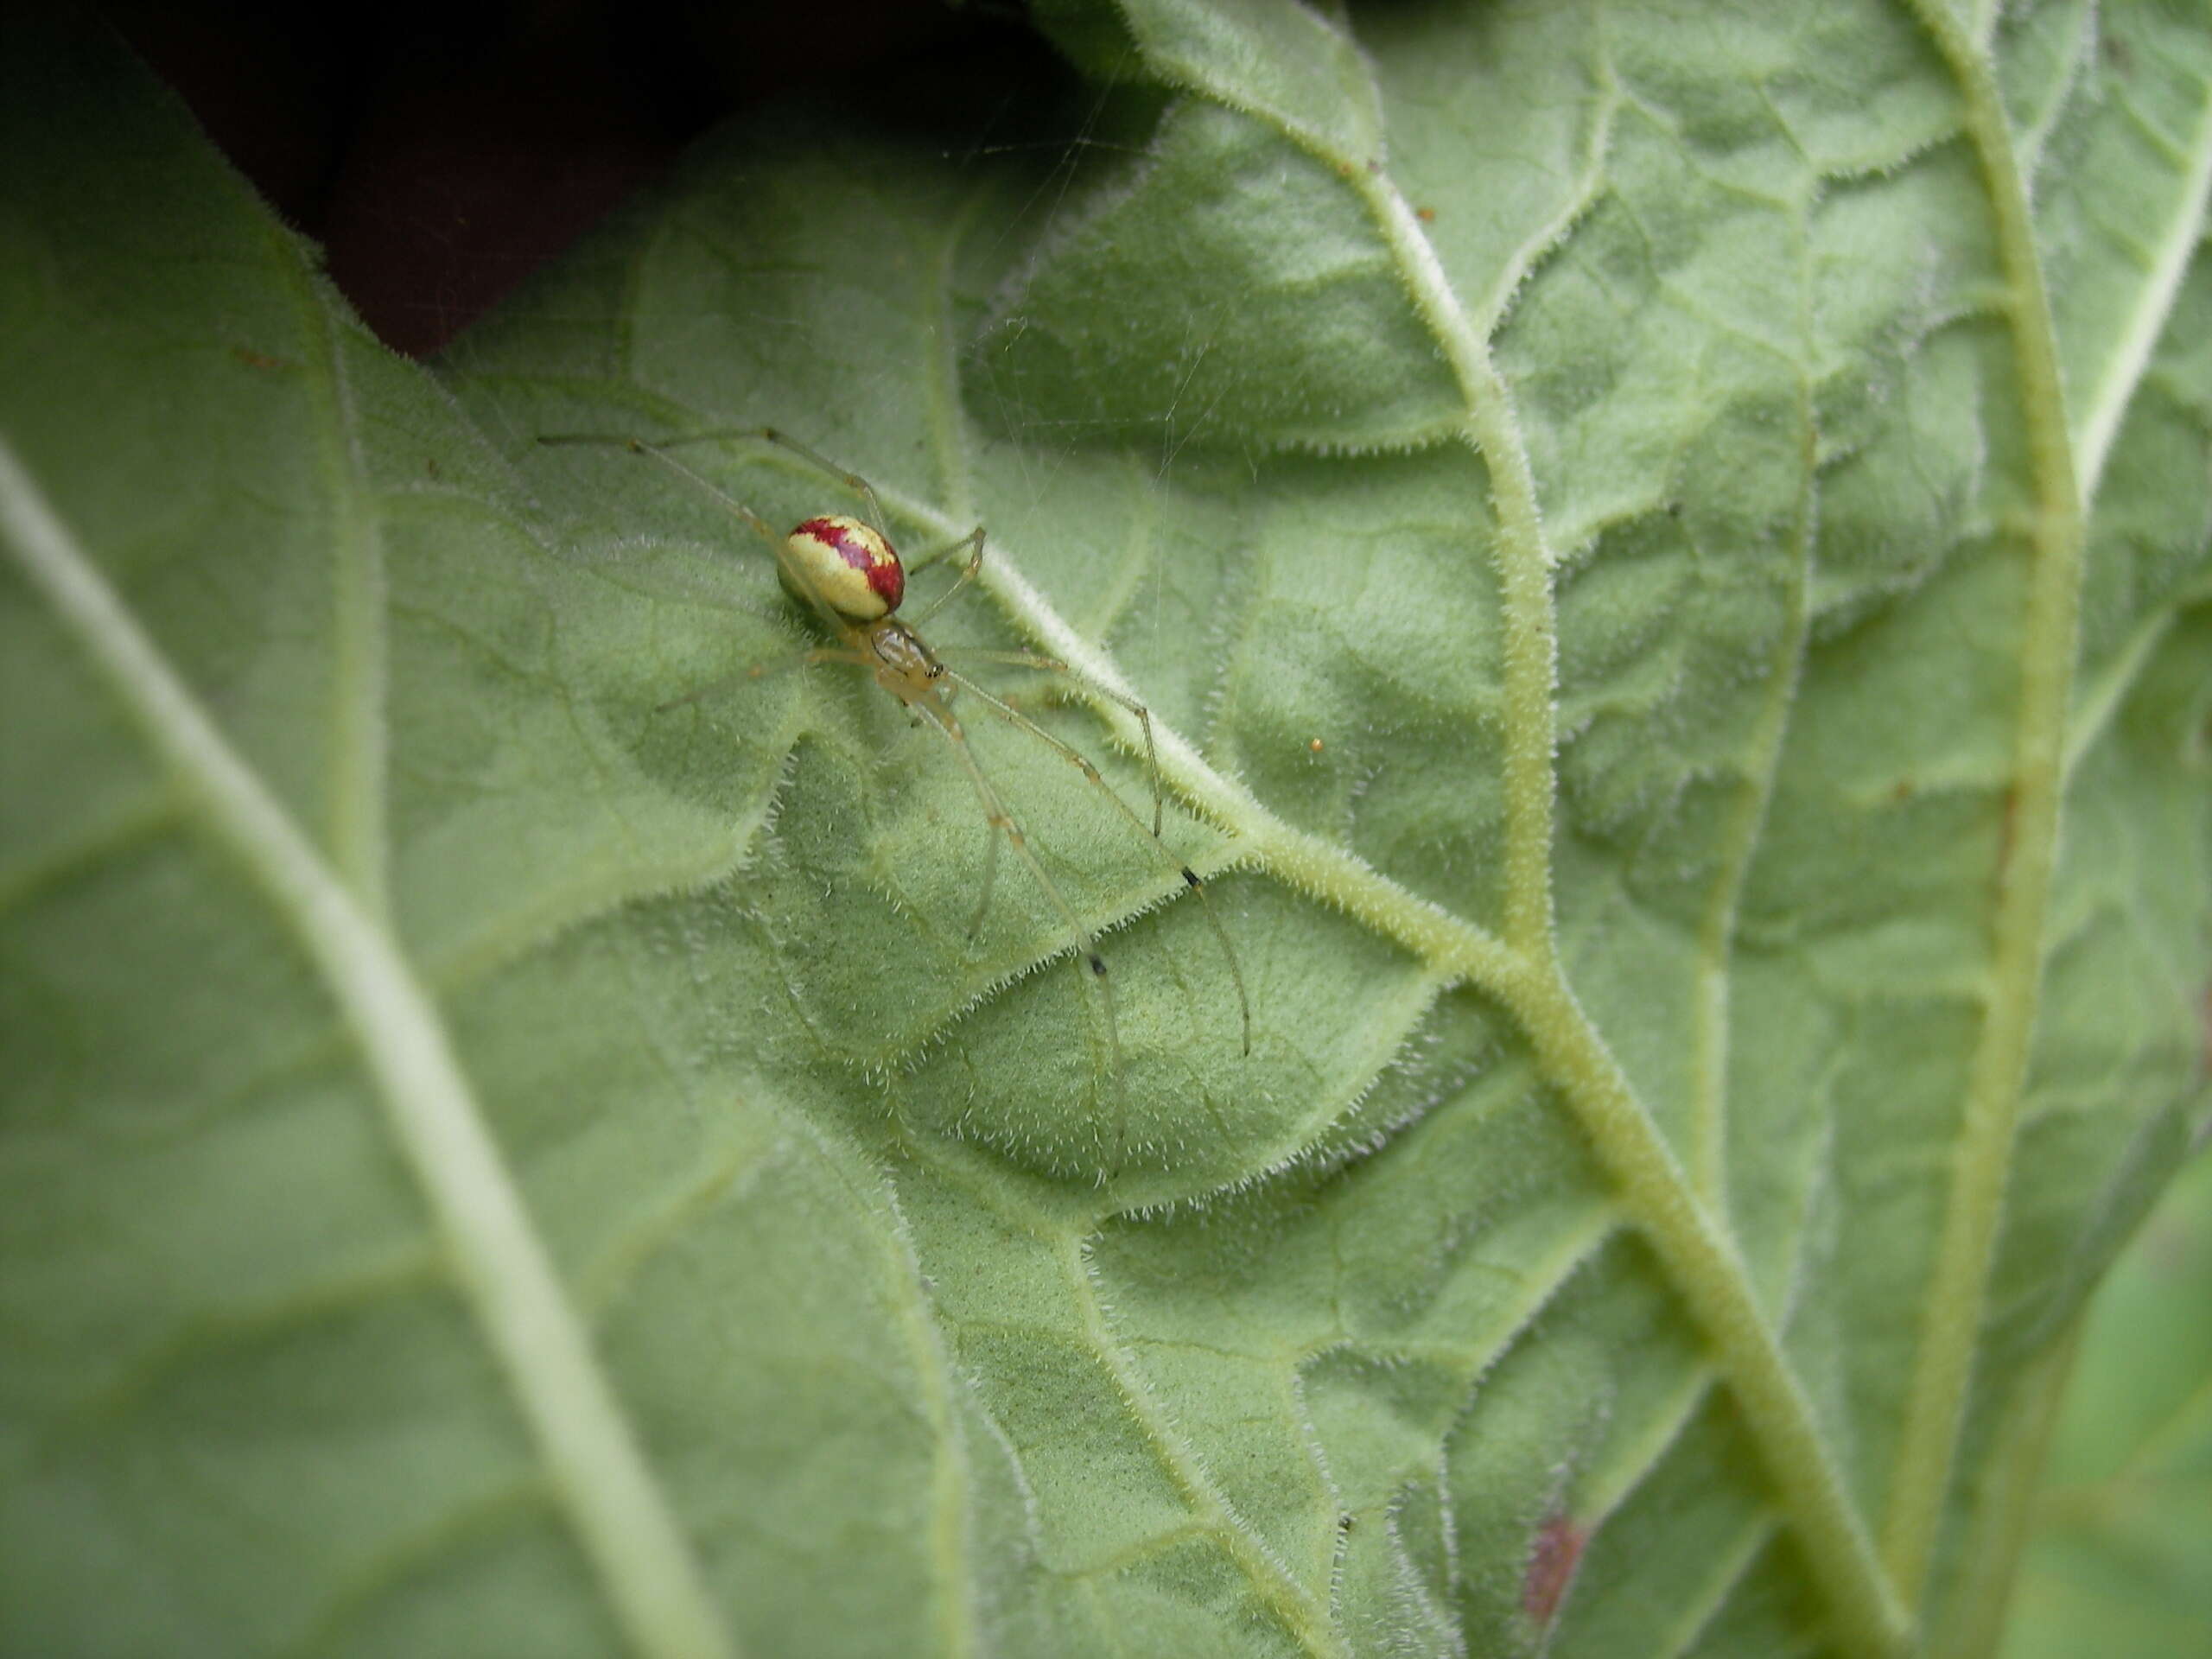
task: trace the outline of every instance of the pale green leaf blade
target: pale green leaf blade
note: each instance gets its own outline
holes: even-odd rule
[[[2047,1488],[2037,1499],[2005,1651],[2010,1659],[2097,1651],[2130,1659],[2189,1651],[2212,1639],[2212,1605],[2202,1568],[2212,1550],[2212,1163],[2200,1154],[2168,1192],[2094,1300],[2081,1336],[2081,1355],[2051,1443]]]
[[[711,1118],[697,1111],[681,999],[638,995],[626,964],[669,961],[651,924],[610,942],[548,938],[574,912],[688,880],[728,850],[741,810],[688,808],[605,735],[621,690],[563,661],[619,662],[655,631],[655,607],[549,555],[505,470],[427,376],[365,339],[285,232],[110,41],[57,34],[9,57],[7,400],[0,429],[33,476],[8,493],[6,845],[5,1441],[0,1645],[18,1652],[717,1653],[731,1634],[804,1626],[821,1651],[958,1628],[976,1584],[944,1578],[933,1469],[965,1498],[964,1430],[887,1189],[839,1138],[724,1080]],[[448,1152],[407,1146],[423,1065],[445,1038],[379,1034],[351,973],[396,973],[432,995],[502,1166],[458,1194]],[[117,595],[150,670],[105,675],[101,636],[49,604],[40,558]],[[755,1513],[716,1471],[753,1446],[797,1440],[818,1456],[779,1472],[778,1573],[759,1571]],[[556,1299],[470,1244],[482,1207],[520,1194],[525,1250],[563,1276]],[[716,1367],[697,1342],[702,1296],[746,1335],[751,1369]],[[215,734],[165,766],[134,728],[204,720]],[[228,766],[289,853],[237,834]],[[888,1548],[855,1594],[846,1552],[871,1534]],[[309,915],[272,900],[300,873],[327,886]],[[584,1402],[557,1344],[591,1327]],[[804,1258],[763,1258],[760,1238],[806,1239]],[[61,527],[39,543],[22,526],[50,503]],[[332,938],[350,902],[366,948]]]
[[[68,97],[16,98],[0,357],[0,430],[216,726],[425,987],[718,1624],[751,1651],[1869,1653],[1887,1641],[1886,1594],[1944,1645],[2000,1569],[2022,1492],[2021,1399],[2179,1144],[2208,957],[2205,131],[2200,13],[2041,8],[1983,41],[1974,16],[1876,9],[1375,10],[1351,24],[1266,6],[1131,8],[1128,37],[1156,86],[1044,133],[1137,144],[980,156],[886,99],[874,131],[728,134],[475,333],[435,384],[358,338],[302,258],[140,83],[90,52]],[[35,1593],[0,1596],[0,1635],[32,1650],[606,1651],[624,1601],[518,1407],[327,990],[28,589],[8,586],[1,857],[8,1329],[0,1536]],[[971,938],[987,836],[946,748],[842,665],[747,678],[815,639],[741,521],[620,447],[543,448],[549,431],[654,436],[767,420],[868,474],[909,550],[988,526],[982,590],[928,625],[934,642],[1055,651],[1151,706],[1170,796],[1165,859],[1057,755],[963,702],[978,755],[1112,967],[1111,1027],[1045,893],[1010,860]],[[788,454],[735,442],[685,451],[696,468],[779,523],[846,500]],[[1025,708],[1147,804],[1135,722],[1010,675]],[[2029,507],[2087,489],[2082,675],[2024,620],[2077,544]],[[2059,820],[2019,776],[2060,711],[2066,807],[2050,905],[2020,909],[2014,849]],[[1176,860],[1204,872],[1254,995],[1255,1050],[1239,1052],[1234,988]],[[1945,1223],[1968,1178],[2004,1175],[1986,1272]],[[1987,1057],[2000,1012],[2034,1039],[2024,1085]],[[1898,1471],[1904,1423],[1957,1447]],[[83,151],[105,191],[20,159]],[[1926,1358],[1954,1315],[1966,1384]]]

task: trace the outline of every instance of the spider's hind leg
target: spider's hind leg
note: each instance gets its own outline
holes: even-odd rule
[[[991,837],[986,878],[986,908],[1001,836],[1028,869],[1067,929],[1096,1018],[1095,1056],[1107,1087],[1099,1092],[1099,1108],[1111,1115],[1113,1128],[1107,1171],[1117,1173],[1126,1137],[1127,1096],[1115,1000],[1107,964],[1095,938],[1044,866],[976,758],[958,719],[938,700],[916,700],[908,704],[946,738],[969,778],[989,824]],[[974,925],[979,927],[983,912],[980,907]]]
[[[741,682],[754,682],[819,664],[836,662],[865,666],[867,660],[853,651],[832,647],[818,647],[796,652],[785,658],[757,664],[715,677],[684,693],[654,706],[655,714],[691,703]]]
[[[1149,713],[1140,704],[1108,688],[1097,687],[1062,662],[1023,652],[954,652],[950,655],[968,660],[991,661],[1065,673],[1130,709],[1138,717],[1145,736],[1154,793],[1154,819],[1150,828],[1105,780],[1094,764],[1077,749],[1039,725],[1034,720],[956,671],[948,670],[948,678],[1003,720],[1032,735],[1076,767],[1148,842],[1153,849],[1177,873],[1197,899],[1214,934],[1234,985],[1239,1006],[1243,1054],[1250,1055],[1252,1020],[1249,999],[1241,966],[1225,928],[1212,906],[1204,880],[1168,847],[1161,835],[1162,799]]]

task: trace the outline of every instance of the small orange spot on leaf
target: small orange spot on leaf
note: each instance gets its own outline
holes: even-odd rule
[[[1573,1579],[1588,1535],[1563,1515],[1556,1515],[1546,1522],[1537,1536],[1525,1567],[1522,1601],[1524,1611],[1540,1624],[1550,1624]]]
[[[1415,217],[1423,223],[1433,223],[1437,216],[1437,210],[1432,207],[1420,207],[1415,209]]]
[[[232,354],[239,361],[248,366],[266,370],[292,369],[299,366],[289,359],[253,350],[245,346],[233,345],[231,348]]]

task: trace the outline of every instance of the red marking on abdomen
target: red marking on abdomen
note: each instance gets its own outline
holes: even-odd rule
[[[883,601],[887,611],[896,611],[903,597],[903,565],[887,541],[880,550],[830,518],[818,517],[804,521],[796,530],[831,550],[850,568],[864,575],[871,589]]]

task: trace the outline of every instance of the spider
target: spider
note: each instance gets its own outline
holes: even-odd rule
[[[1251,1012],[1241,963],[1201,879],[1161,838],[1162,797],[1151,718],[1144,705],[1082,674],[1058,658],[1026,650],[932,649],[918,630],[973,583],[982,568],[986,539],[983,526],[908,563],[893,549],[879,497],[867,480],[772,427],[708,429],[658,441],[604,432],[546,434],[539,443],[613,445],[664,465],[723,505],[770,545],[783,587],[836,643],[808,649],[784,663],[760,664],[659,705],[664,709],[696,700],[737,677],[757,678],[783,668],[835,663],[865,669],[916,721],[942,735],[974,789],[989,831],[981,890],[969,937],[979,930],[989,907],[1002,838],[1029,871],[1067,931],[1095,1015],[1099,1061],[1116,1096],[1118,1144],[1125,1096],[1112,983],[1095,937],[1054,881],[980,763],[950,703],[957,690],[1071,764],[1177,873],[1198,899],[1236,989],[1244,1055],[1251,1052]],[[1065,675],[1129,711],[1143,733],[1153,793],[1154,817],[1147,825],[1083,753],[949,664],[948,658]],[[868,517],[829,513],[810,517],[780,537],[763,518],[670,452],[681,446],[735,441],[766,442],[791,453],[860,498]],[[909,571],[964,552],[958,575],[948,588],[910,620],[898,616]]]

